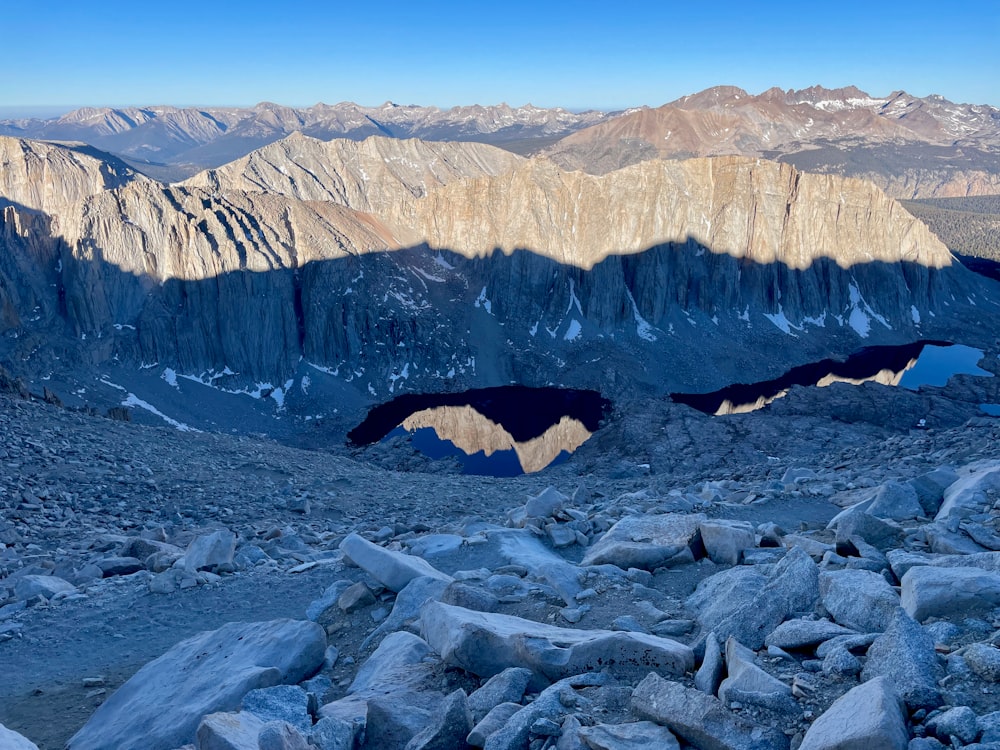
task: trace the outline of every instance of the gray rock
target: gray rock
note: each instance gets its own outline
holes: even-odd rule
[[[979,726],[976,714],[969,706],[959,706],[947,710],[926,722],[927,729],[943,742],[950,743],[952,736],[957,737],[964,745],[974,742],[979,734]]]
[[[823,605],[836,622],[854,630],[864,632],[883,631],[900,608],[899,596],[882,576],[874,572],[862,570],[842,570],[838,571],[825,571],[819,575],[819,584]]]
[[[446,587],[436,599],[444,603],[484,612],[493,612],[499,608],[499,600],[495,595],[483,589],[455,581]]]
[[[423,558],[436,556],[452,552],[460,548],[464,541],[464,537],[454,534],[427,534],[408,542],[409,554]]]
[[[790,741],[782,732],[752,723],[743,717],[728,711],[718,699],[675,682],[668,681],[651,672],[633,691],[631,702],[633,712],[638,716],[664,725],[684,741],[701,750],[787,750]]]
[[[817,562],[823,559],[826,554],[835,550],[835,546],[818,540],[808,536],[797,534],[788,534],[781,539],[782,545],[788,549],[799,548],[804,551]]]
[[[353,563],[359,566],[392,591],[399,592],[414,578],[424,576],[450,582],[454,579],[438,570],[421,558],[386,549],[367,541],[353,532],[341,542],[340,549]]]
[[[904,536],[903,530],[896,524],[878,518],[866,512],[856,505],[844,511],[833,519],[828,527],[836,530],[836,542],[838,549],[843,545],[848,545],[852,537],[859,537],[876,548],[883,552],[899,546]]]
[[[0,724],[0,747],[4,750],[38,750],[37,746],[22,735]]]
[[[569,526],[564,524],[551,523],[546,525],[545,530],[554,548],[559,548],[567,547],[577,543],[577,531]]]
[[[370,644],[376,642],[386,634],[404,629],[415,621],[419,616],[420,609],[427,601],[439,599],[450,583],[435,577],[420,576],[411,580],[398,594],[389,615],[362,643],[362,649],[366,649]]]
[[[866,512],[878,518],[900,521],[919,517],[924,514],[924,510],[920,502],[915,488],[911,485],[889,481],[882,484],[877,490],[873,500]]]
[[[740,566],[721,571],[702,580],[685,602],[686,608],[697,615],[697,620],[704,630],[711,630],[734,612],[753,605],[761,591],[768,582],[768,578],[754,567]]]
[[[737,565],[740,561],[743,550],[755,547],[755,535],[753,527],[749,522],[724,520],[706,520],[699,525],[702,541],[708,557],[714,562],[720,564]]]
[[[823,660],[831,651],[842,647],[853,653],[865,653],[870,646],[882,633],[868,633],[866,634],[861,634],[837,636],[821,643],[816,650],[816,655]]]
[[[979,716],[977,722],[981,735],[979,739],[982,743],[993,742],[1000,742],[1000,711],[995,711]]]
[[[224,566],[232,566],[236,543],[236,537],[234,533],[226,529],[221,529],[208,534],[199,536],[190,543],[183,556],[177,563],[190,571],[208,570],[214,571]]]
[[[562,510],[564,506],[569,500],[567,496],[550,486],[544,490],[538,495],[533,497],[528,500],[524,507],[525,516],[530,518],[534,517],[547,518],[554,516],[558,511]]]
[[[722,652],[718,639],[713,631],[709,633],[705,640],[703,661],[694,678],[694,684],[695,688],[709,695],[715,695],[721,682],[723,669]]]
[[[946,746],[935,738],[922,737],[911,739],[907,747],[907,750],[946,750]]]
[[[352,613],[358,610],[376,603],[375,597],[371,591],[365,583],[359,581],[346,589],[342,592],[337,601],[338,606],[344,613]]]
[[[434,721],[433,711],[439,702],[440,698],[429,706],[422,705],[418,706],[407,703],[404,696],[397,694],[370,697],[367,701],[368,712],[364,735],[364,747],[392,750],[403,750],[407,743]]]
[[[850,690],[831,705],[810,727],[798,750],[903,750],[907,750],[909,736],[901,700],[893,688],[891,680],[879,676]]]
[[[932,641],[923,628],[900,609],[885,631],[870,647],[862,674],[862,680],[866,681],[883,676],[889,679],[894,689],[911,710],[932,709],[941,705],[942,700],[937,681],[943,676]]]
[[[932,553],[942,555],[973,555],[987,552],[986,548],[973,541],[969,536],[951,529],[943,522],[934,522],[924,526],[922,530]]]
[[[469,695],[467,703],[474,722],[478,722],[497,706],[503,703],[519,703],[522,698],[532,676],[531,670],[517,667],[511,667],[493,676],[480,688]]]
[[[580,565],[612,564],[626,570],[633,567],[650,570],[676,562],[686,562],[695,559],[692,547],[697,542],[700,524],[707,519],[703,514],[664,514],[660,515],[637,515],[627,516],[616,523],[598,542],[588,549]]]
[[[312,728],[309,737],[309,742],[320,750],[353,750],[357,739],[356,725],[342,719],[330,716],[319,720]]]
[[[965,616],[990,610],[1000,605],[1000,574],[973,568],[950,568],[922,566],[910,569],[901,579],[901,604],[909,615],[920,622],[935,616]]]
[[[959,479],[959,475],[949,467],[942,467],[912,479],[908,482],[914,489],[924,511],[924,515],[928,517],[934,517],[939,510],[943,499],[943,494],[945,489]]]
[[[574,703],[575,699],[570,695],[574,688],[607,684],[609,678],[603,674],[579,674],[556,682],[542,691],[535,701],[523,707],[511,716],[503,727],[490,734],[484,745],[484,750],[521,750],[526,746],[533,727],[539,719],[559,720],[568,712],[566,703]]]
[[[144,666],[93,713],[90,719],[67,743],[68,750],[87,750],[114,747],[118,750],[168,750],[193,740],[201,718],[210,713],[235,709],[244,695],[252,689],[299,682],[313,674],[323,662],[326,640],[323,629],[310,621],[276,620],[262,623],[230,623],[217,630],[200,634],[179,643],[165,654]]]
[[[763,647],[765,637],[792,614],[811,611],[819,598],[819,571],[814,561],[802,549],[791,549],[776,566],[764,587],[748,592],[750,600],[740,599],[737,607],[731,610],[728,615],[710,627],[700,614],[698,619],[704,630],[712,629],[720,639],[733,637],[742,644],[755,650]]]
[[[312,750],[309,744],[296,727],[284,721],[276,720],[265,723],[258,736],[258,750]]]
[[[1000,489],[1000,461],[982,463],[978,469],[952,483],[943,493],[943,501],[939,510],[935,517],[936,521],[947,521],[951,519],[964,519],[987,510],[993,505],[988,493]]]
[[[508,724],[511,718],[523,708],[519,703],[508,702],[495,705],[483,718],[479,720],[466,738],[467,743],[475,747],[483,747],[490,736]]]
[[[765,638],[765,645],[774,646],[786,650],[795,650],[812,648],[836,636],[857,634],[852,630],[825,619],[813,619],[798,618],[785,621]]]
[[[199,750],[258,750],[258,736],[265,723],[254,715],[245,713],[220,712],[209,714],[203,718],[197,728],[195,735],[195,747]]]
[[[669,729],[649,721],[642,721],[620,724],[599,724],[589,727],[582,727],[578,733],[585,746],[591,750],[648,750],[652,748],[659,750],[679,750],[679,743]]]
[[[339,598],[342,593],[353,584],[348,580],[338,580],[328,586],[321,596],[309,604],[306,611],[307,619],[319,622],[323,614],[336,605]]]
[[[386,637],[368,659],[362,664],[348,689],[348,694],[370,695],[377,694],[389,694],[424,682],[425,674],[421,669],[415,674],[409,667],[423,665],[426,659],[431,653],[431,648],[426,641],[411,633],[404,631],[399,631]]]
[[[781,480],[782,484],[795,484],[809,480],[813,480],[817,478],[815,471],[809,468],[803,467],[788,467],[784,473]]]
[[[252,690],[244,696],[241,705],[241,711],[252,714],[265,722],[280,720],[285,721],[303,731],[308,731],[313,724],[308,708],[309,700],[307,692],[299,685],[282,685],[274,687]]]
[[[132,557],[108,557],[96,561],[95,564],[101,571],[103,578],[129,575],[145,569],[145,564],[139,559]]]
[[[690,648],[673,640],[645,634],[598,630],[578,630],[547,625],[508,615],[478,612],[431,601],[421,611],[421,632],[431,646],[445,661],[480,676],[492,676],[511,666],[525,667],[533,672],[531,686],[537,688],[568,675],[603,669],[615,675],[632,677],[653,669],[679,675],[694,667],[694,655]]]
[[[959,567],[975,568],[995,572],[1000,572],[1000,552],[981,552],[976,554],[962,555],[938,555],[915,552],[908,552],[904,550],[891,550],[886,555],[894,575],[901,580],[907,571],[914,567],[925,565],[929,566],[950,568]]]
[[[838,646],[831,649],[823,659],[822,668],[823,673],[833,677],[838,678],[858,675],[862,669],[861,663],[845,646]]]
[[[15,580],[13,588],[15,598],[24,601],[36,596],[42,596],[49,600],[57,594],[75,592],[77,587],[67,581],[56,576],[42,575],[24,575]]]
[[[982,678],[992,682],[1000,682],[1000,649],[981,643],[975,643],[967,647],[963,653],[966,663],[973,672]]]
[[[791,688],[756,665],[754,652],[739,643],[731,636],[727,641],[725,650],[727,675],[719,687],[718,696],[724,705],[736,702],[785,713],[794,713],[798,711],[797,705],[791,695]]]
[[[447,696],[435,715],[434,721],[414,736],[405,746],[405,750],[453,750],[462,746],[473,725],[472,718],[467,705],[466,693],[460,689]]]

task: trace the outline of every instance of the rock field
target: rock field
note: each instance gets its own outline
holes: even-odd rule
[[[506,479],[458,475],[404,453],[393,460],[382,448],[324,453],[243,437],[148,428],[0,393],[0,747],[87,750],[446,748],[782,750],[1000,748],[1000,420],[976,416],[966,404],[869,385],[825,389],[829,416],[815,417],[816,389],[755,414],[710,419],[678,405],[646,403],[643,412],[619,416],[566,463],[535,475]],[[928,429],[914,429],[916,414],[928,414]]]

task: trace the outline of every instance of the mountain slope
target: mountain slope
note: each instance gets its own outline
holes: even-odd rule
[[[735,87],[718,87],[651,109],[635,110],[573,133],[544,152],[564,167],[602,173],[650,158],[670,159],[729,154],[777,158],[810,170],[868,178],[895,196],[908,198],[1000,192],[1000,110],[987,106],[955,104],[940,97],[917,98],[900,91],[878,99],[855,88],[829,90],[817,87],[800,91],[772,89],[755,96]]]

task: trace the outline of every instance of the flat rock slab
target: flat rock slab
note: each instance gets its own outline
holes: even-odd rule
[[[879,677],[859,685],[842,696],[812,724],[798,750],[906,750],[909,739],[901,700],[886,677]]]
[[[533,675],[530,686],[536,689],[561,678],[590,671],[606,670],[617,676],[633,678],[655,669],[679,676],[694,667],[694,655],[691,648],[670,639],[639,633],[601,630],[581,630],[557,627],[507,615],[478,612],[437,602],[429,602],[421,612],[421,632],[427,641],[446,661],[482,677],[493,676],[512,666],[530,669]]]
[[[438,570],[421,558],[381,547],[368,541],[353,532],[341,542],[340,549],[352,562],[363,569],[391,590],[398,593],[414,578],[425,576],[449,582],[453,580],[450,576]]]
[[[787,750],[790,740],[780,731],[754,724],[740,716],[729,711],[718,699],[651,673],[632,691],[631,706],[636,715],[664,725],[686,742],[700,750]]]
[[[261,623],[230,623],[217,630],[200,634],[179,643],[163,655],[143,667],[94,712],[89,721],[68,741],[67,750],[170,750],[193,741],[202,717],[208,714],[236,710],[245,694],[253,689],[300,682],[315,672],[323,664],[326,639],[323,629],[317,623],[289,620],[275,620]]]
[[[943,494],[943,501],[935,517],[936,521],[947,521],[952,518],[965,518],[986,511],[993,505],[987,493],[991,491],[1000,490],[1000,462],[986,462],[977,469],[959,479],[946,488]]]
[[[704,514],[665,514],[645,516],[629,516],[617,522],[586,554],[580,565],[612,564],[624,569],[637,568],[652,570],[665,564],[678,555],[690,550],[699,535],[699,526],[708,519]]]
[[[765,638],[765,645],[777,647],[786,650],[795,650],[812,648],[834,637],[844,635],[856,635],[855,631],[832,622],[826,619],[815,620],[798,618],[784,622]]]
[[[578,734],[584,745],[591,750],[648,750],[652,748],[659,750],[679,750],[679,743],[669,729],[649,721],[642,721],[614,725],[600,724],[590,727],[580,727]]]
[[[871,571],[849,570],[825,571],[819,575],[819,584],[823,604],[834,620],[844,626],[860,632],[883,632],[900,607],[900,599],[894,590],[882,576]]]
[[[975,568],[953,568],[921,566],[910,569],[901,579],[901,600],[903,608],[912,617],[920,623],[932,616],[950,616],[961,617],[995,608],[1000,605],[1000,573],[986,571]]]
[[[37,746],[22,735],[0,724],[0,747],[3,750],[38,750]]]

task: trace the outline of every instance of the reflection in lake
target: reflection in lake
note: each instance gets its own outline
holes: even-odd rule
[[[456,457],[462,465],[464,473],[509,476],[534,472],[565,459],[595,432],[611,404],[596,392],[567,389],[508,386],[454,394],[407,394],[371,410],[365,421],[348,435],[357,444],[370,444],[388,437],[410,434],[413,446],[431,458]]]
[[[980,349],[938,341],[926,341],[900,346],[867,347],[843,361],[828,359],[794,368],[778,378],[751,384],[735,384],[711,393],[697,394],[670,394],[673,400],[713,415],[733,414],[754,411],[783,396],[795,385],[824,387],[836,382],[856,384],[873,382],[915,390],[922,386],[943,386],[955,374],[993,375],[977,366],[984,353]]]

